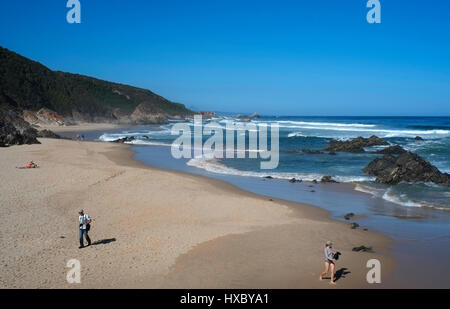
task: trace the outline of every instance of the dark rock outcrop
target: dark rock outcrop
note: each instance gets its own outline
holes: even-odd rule
[[[423,141],[424,139],[422,137],[418,136],[417,135],[414,139],[417,141]]]
[[[30,127],[22,131],[18,130],[13,124],[8,121],[4,119],[0,118],[0,147],[7,147],[12,145],[35,144],[40,144],[36,137],[37,137],[37,131]]]
[[[355,214],[353,213],[348,213],[344,216],[345,220],[349,220],[353,217],[354,217]]]
[[[337,181],[333,180],[331,176],[323,176],[321,180],[321,183],[337,183]]]
[[[61,139],[61,136],[57,134],[52,131],[48,130],[42,130],[37,133],[37,137],[44,138]]]
[[[37,130],[30,126],[30,124],[24,120],[18,112],[11,108],[7,108],[4,106],[0,106],[0,147],[7,147],[12,145],[35,144],[40,144],[36,137],[37,137]]]
[[[332,139],[328,145],[323,150],[329,151],[340,152],[361,153],[365,153],[364,147],[368,147],[382,145],[390,145],[386,141],[374,135],[369,138],[358,137],[349,141],[340,141]]]
[[[148,102],[145,102],[138,105],[133,112],[129,117],[132,123],[139,124],[162,124],[167,123],[167,114],[161,109],[156,107]]]
[[[434,166],[429,162],[416,154],[410,152],[406,152],[396,157],[388,154],[387,154],[380,158],[377,158],[368,164],[363,170],[366,173],[376,176],[376,182],[387,184],[397,184],[403,181],[410,182],[431,182],[447,186],[450,186],[450,174],[442,173]]]
[[[8,50],[0,46],[0,107],[5,107],[20,114],[21,118],[33,125],[46,124],[67,125],[73,122],[105,122],[133,124],[138,123],[148,124],[164,122],[162,117],[190,117],[195,113],[188,109],[184,105],[170,101],[148,90],[140,88],[110,82],[86,76],[57,71],[53,71],[39,63]],[[142,103],[145,108],[138,108]],[[21,130],[14,122],[16,129]]]
[[[124,137],[126,138],[121,138],[113,141],[111,142],[118,143],[122,143],[131,142],[135,140],[135,137]]]
[[[350,224],[350,228],[353,229],[357,229],[359,226],[359,224],[355,222],[354,222]]]
[[[392,154],[396,155],[406,153],[407,151],[400,146],[396,145],[392,146],[390,146],[388,147],[372,153],[379,154]]]
[[[293,178],[288,181],[291,183],[302,182],[302,180],[300,179]]]
[[[318,150],[305,149],[301,149],[300,152],[307,154],[323,154],[325,153]]]

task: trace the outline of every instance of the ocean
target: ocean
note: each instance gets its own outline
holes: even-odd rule
[[[278,123],[279,127],[279,142],[280,160],[277,168],[272,170],[260,170],[260,160],[247,158],[241,159],[217,159],[193,158],[184,162],[189,166],[216,174],[261,178],[269,175],[275,179],[300,179],[304,181],[320,180],[325,174],[340,182],[356,184],[355,189],[405,207],[425,207],[431,209],[450,211],[450,188],[428,183],[402,183],[392,186],[375,183],[373,177],[364,173],[363,168],[375,158],[382,156],[369,152],[378,150],[387,146],[377,146],[366,148],[367,153],[347,153],[339,152],[335,155],[323,154],[308,154],[297,151],[302,149],[321,150],[327,145],[331,139],[348,140],[359,136],[368,137],[375,135],[394,145],[400,145],[405,149],[413,152],[428,160],[442,172],[450,173],[450,117],[324,117],[265,116],[251,121],[257,125]],[[171,127],[180,121],[158,126],[142,126],[122,131],[105,133],[98,138],[103,141],[109,141],[128,136],[132,136],[137,139],[130,144],[170,147],[177,136],[171,135]],[[229,123],[236,123],[242,120],[229,116],[203,120],[204,124],[212,122],[224,127]],[[424,140],[416,141],[415,136],[419,136]]]

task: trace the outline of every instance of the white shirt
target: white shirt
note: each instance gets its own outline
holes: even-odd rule
[[[83,216],[80,215],[79,217],[80,229],[86,229],[86,226],[91,219],[88,214],[84,214]]]

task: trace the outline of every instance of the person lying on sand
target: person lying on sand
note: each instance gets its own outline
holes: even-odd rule
[[[331,271],[331,277],[330,284],[336,285],[335,284],[334,280],[335,272],[335,262],[336,264],[335,254],[332,249],[332,242],[327,240],[324,251],[325,255],[325,268],[324,272],[322,272],[318,280],[322,280],[323,276],[327,275],[329,271],[330,269]]]
[[[26,166],[22,167],[18,167],[16,168],[23,169],[28,169],[35,168],[39,168],[39,166],[35,163],[32,161],[30,161]]]

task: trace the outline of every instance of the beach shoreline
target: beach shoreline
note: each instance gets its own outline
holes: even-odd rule
[[[389,255],[391,240],[380,234],[359,230],[351,230],[348,225],[328,218],[329,213],[317,207],[269,198],[245,191],[225,182],[188,174],[151,168],[133,159],[133,153],[128,146],[103,143],[42,139],[42,145],[12,147],[2,150],[2,169],[8,172],[9,178],[2,177],[2,217],[9,219],[13,216],[15,224],[11,227],[2,227],[2,267],[0,284],[5,288],[39,287],[58,288],[88,287],[187,288],[328,288],[328,284],[317,279],[323,265],[323,242],[331,238],[339,251],[343,253],[341,277],[338,281],[338,288],[378,287],[366,283],[366,260],[375,257],[383,262],[383,276],[388,276],[395,263]],[[76,214],[79,208],[84,208],[95,220],[91,236],[98,244],[81,250],[77,249]],[[85,271],[81,285],[69,285],[65,279],[67,259],[79,257]],[[17,170],[13,166],[30,158],[40,163],[42,168],[35,170]],[[351,252],[352,246],[370,245],[375,246],[376,254]],[[33,222],[32,216],[49,218],[43,222]],[[31,269],[46,269],[42,273]]]

